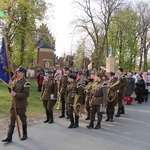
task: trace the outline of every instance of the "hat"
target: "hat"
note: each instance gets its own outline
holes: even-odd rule
[[[68,67],[64,67],[65,72],[66,71],[70,69]]]
[[[26,68],[25,68],[21,66],[15,71],[18,72],[23,72],[25,75],[27,71]]]
[[[114,72],[110,72],[110,76],[115,76],[115,73]]]
[[[122,73],[123,72],[123,68],[118,68],[118,71],[119,69]]]
[[[47,71],[44,73],[48,74],[52,74],[54,72],[50,71]]]
[[[76,78],[74,74],[71,73],[67,76],[70,78],[71,78],[75,80]]]

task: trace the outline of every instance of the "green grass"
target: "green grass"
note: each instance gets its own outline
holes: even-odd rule
[[[40,92],[37,92],[37,84],[36,79],[32,79],[28,80],[30,81],[30,95],[28,99],[27,114],[28,115],[36,115],[43,114],[44,112],[43,104],[41,100],[40,102]],[[0,81],[0,118],[8,117],[10,115],[9,112],[10,107],[11,103],[11,97],[8,91],[7,84],[4,83]]]

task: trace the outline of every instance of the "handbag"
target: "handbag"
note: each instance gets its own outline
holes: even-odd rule
[[[135,91],[133,91],[130,97],[134,99],[137,97]]]

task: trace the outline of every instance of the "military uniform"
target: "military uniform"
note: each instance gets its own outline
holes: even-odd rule
[[[75,78],[73,74],[72,74],[70,75],[69,76],[69,77],[74,79],[74,81],[69,83],[67,87],[67,91],[66,102],[68,110],[70,120],[70,124],[69,128],[74,128],[78,127],[79,119],[79,118],[75,112],[74,113],[74,108],[73,108],[75,96],[77,93],[77,84],[75,80]]]
[[[66,99],[66,92],[68,81],[68,76],[69,75],[65,74],[61,77],[60,82],[60,96],[62,104],[62,110],[60,111],[62,111],[60,116],[58,117],[60,118],[65,117],[65,108],[66,110],[66,114],[68,117],[68,111],[67,111],[65,99]]]
[[[90,98],[90,94],[92,89],[92,85],[94,84],[91,83],[87,85],[86,84],[85,91],[86,96],[84,97],[86,97],[85,99],[85,103],[87,114],[87,118],[86,116],[85,120],[89,120],[90,118],[90,104],[89,106]],[[94,80],[92,79],[90,80],[86,81],[88,82],[92,82]]]
[[[114,84],[116,85],[112,87],[112,90],[117,90],[118,92],[118,111],[116,115],[114,116],[119,117],[120,117],[120,114],[121,112],[124,113],[124,107],[122,101],[124,97],[125,93],[125,88],[127,84],[127,80],[125,75],[122,74],[118,76],[118,80],[117,83],[119,84]]]
[[[90,113],[90,124],[86,127],[89,128],[93,128],[94,124],[93,126],[93,122],[95,121],[95,115],[97,112],[97,126],[96,124],[95,129],[99,129],[101,126],[102,116],[103,118],[102,112],[100,110],[100,104],[102,104],[104,100],[104,89],[102,85],[103,85],[103,81],[99,81],[92,87],[91,94],[91,99],[90,106],[91,104]]]
[[[108,96],[107,99],[107,104],[106,109],[107,119],[104,121],[109,121],[113,122],[113,118],[115,110],[115,106],[117,103],[118,94],[116,91],[117,96],[116,94],[116,97],[111,97],[115,99],[112,101],[108,101]],[[108,85],[114,85],[117,81],[116,77],[115,79],[114,77],[113,79],[108,81]],[[112,76],[116,75],[114,74],[110,75]]]
[[[12,141],[12,137],[15,125],[16,118],[15,113],[14,107],[14,103],[13,101],[15,101],[16,107],[16,111],[19,116],[22,123],[23,137],[22,136],[21,140],[25,140],[27,137],[27,122],[26,109],[28,104],[27,99],[29,96],[30,88],[30,84],[28,80],[24,77],[26,73],[26,69],[25,68],[20,66],[16,71],[17,72],[22,72],[24,75],[20,78],[18,78],[14,79],[11,86],[13,88],[9,87],[9,90],[11,94],[13,97],[12,104],[11,102],[10,115],[10,123],[7,138],[1,141],[4,142],[10,142]]]
[[[41,95],[41,99],[43,102],[43,106],[44,106],[46,111],[46,115],[47,119],[43,122],[45,123],[47,122],[52,123],[54,122],[53,113],[53,108],[57,100],[57,95],[58,91],[57,80],[53,79],[55,78],[49,77],[43,81],[43,85]]]

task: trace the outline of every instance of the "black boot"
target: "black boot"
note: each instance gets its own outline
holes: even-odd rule
[[[53,111],[51,109],[50,113],[50,117],[49,124],[53,123],[54,122],[53,115]]]
[[[46,110],[46,115],[47,119],[43,122],[45,123],[49,122],[50,116],[49,117],[49,112],[50,111]]]
[[[90,129],[94,127],[94,125],[93,121],[90,121],[89,125],[85,126],[89,129]]]
[[[124,105],[122,105],[120,110],[120,114],[125,114],[125,110]]]
[[[60,118],[64,118],[65,116],[66,115],[62,114],[58,117]]]
[[[108,116],[105,121],[110,121],[110,118]]]
[[[79,118],[76,114],[75,116],[75,123],[73,127],[73,128],[77,128],[79,126],[78,121],[79,123]]]
[[[120,108],[118,106],[118,111],[116,115],[114,116],[116,117],[120,117]]]
[[[15,126],[10,125],[8,131],[7,138],[1,141],[4,142],[12,142],[12,137],[14,130],[14,128]]]
[[[94,129],[98,129],[102,127],[101,126],[100,122],[97,122],[97,124]]]
[[[21,139],[22,141],[27,139],[27,125],[23,125],[22,127],[23,131],[23,135]]]
[[[69,128],[73,128],[74,124],[74,122],[71,122],[69,126],[67,127]]]

